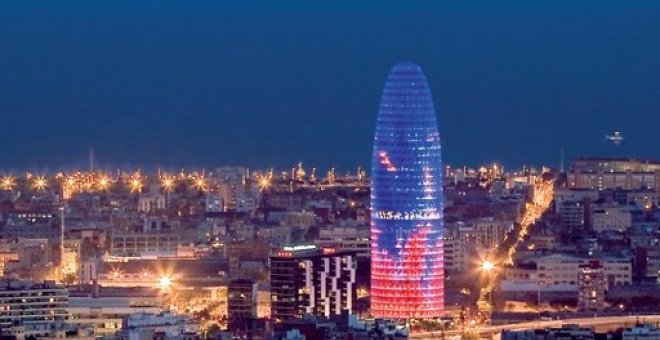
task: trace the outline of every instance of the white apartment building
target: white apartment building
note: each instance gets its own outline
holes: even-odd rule
[[[563,254],[553,254],[536,259],[538,279],[544,285],[575,285],[577,288],[578,278],[579,266],[588,264],[590,259]],[[603,266],[603,271],[608,285],[630,285],[632,282],[632,263],[630,258],[613,258],[607,257],[600,259]]]

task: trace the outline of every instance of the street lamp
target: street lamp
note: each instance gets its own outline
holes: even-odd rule
[[[167,289],[171,286],[172,282],[172,279],[168,276],[163,276],[159,278],[159,285],[161,289]]]
[[[481,265],[481,269],[487,273],[489,277],[489,309],[490,313],[489,318],[489,324],[492,324],[492,314],[494,309],[493,306],[492,298],[493,288],[492,275],[495,270],[495,264],[491,261],[487,259],[483,261]]]
[[[488,273],[492,272],[495,268],[495,264],[489,260],[485,260],[481,265],[482,269]]]

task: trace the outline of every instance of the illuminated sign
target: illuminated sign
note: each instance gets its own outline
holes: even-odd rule
[[[429,209],[428,211],[405,212],[383,211],[376,211],[376,217],[380,219],[391,220],[401,220],[434,219],[439,219],[440,217],[437,211],[433,209]]]
[[[283,250],[288,251],[293,251],[291,252],[299,251],[310,250],[314,250],[316,249],[316,245],[311,244],[307,244],[307,245],[286,246],[283,249]]]

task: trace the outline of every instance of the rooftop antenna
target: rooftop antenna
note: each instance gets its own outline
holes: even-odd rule
[[[91,174],[94,170],[94,151],[93,146],[90,146],[89,149],[89,170]]]
[[[563,173],[564,171],[564,148],[563,144],[561,145],[560,146],[560,172]]]

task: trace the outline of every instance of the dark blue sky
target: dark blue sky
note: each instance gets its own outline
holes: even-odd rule
[[[419,62],[430,80],[438,113],[445,160],[456,165],[500,160],[509,165],[558,163],[560,143],[565,144],[567,157],[578,155],[628,155],[659,158],[658,129],[660,122],[660,1],[496,1],[368,1],[192,1],[90,0],[47,1],[0,0],[0,168],[72,165],[86,157],[89,144],[94,144],[100,163],[125,164],[289,166],[299,160],[324,168],[332,164],[342,169],[368,164],[378,103],[384,80],[392,64],[403,59]],[[613,130],[622,130],[628,140],[615,151],[601,140]]]

